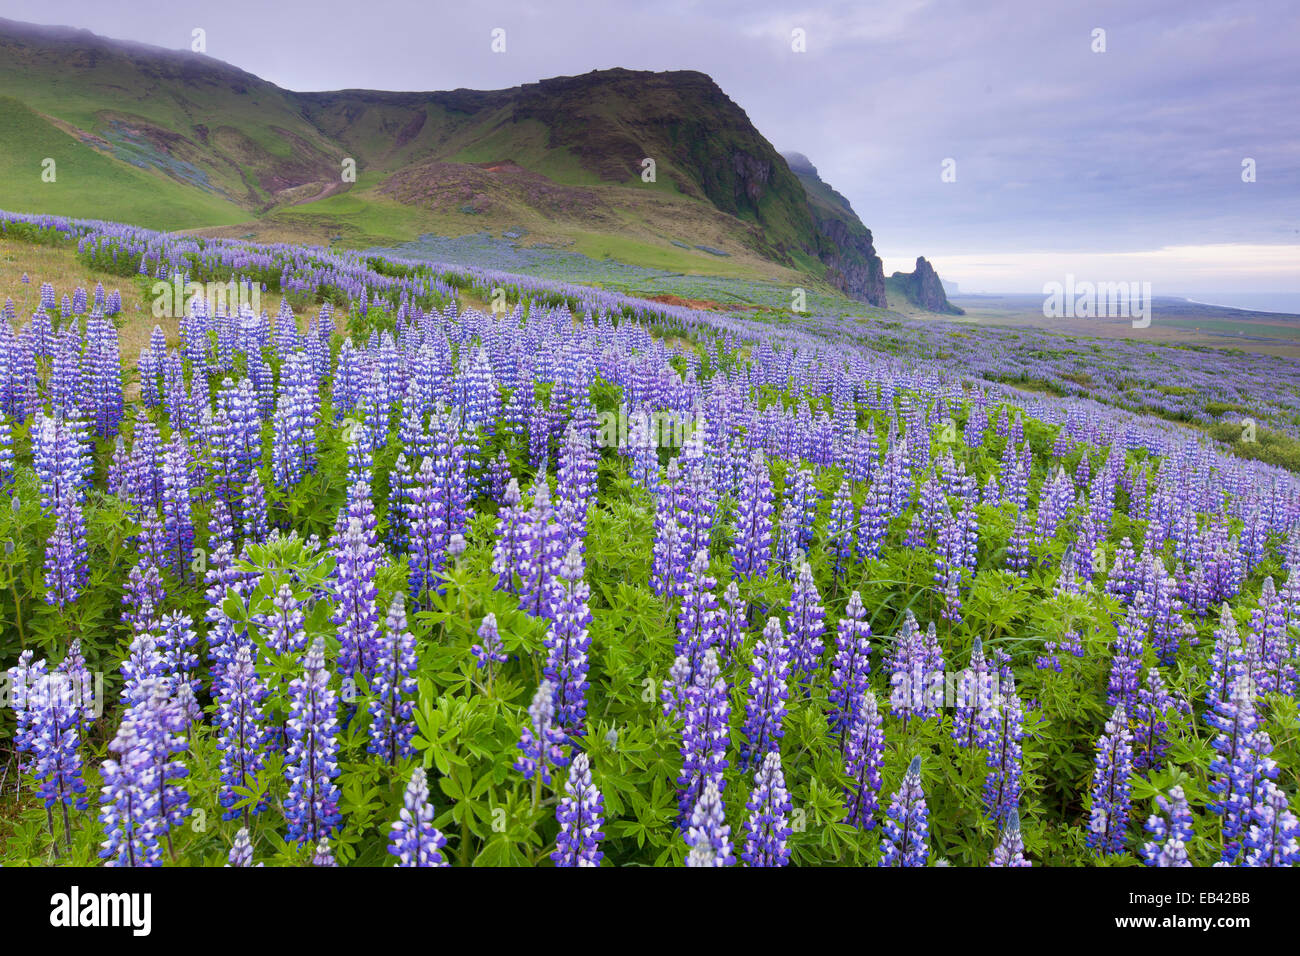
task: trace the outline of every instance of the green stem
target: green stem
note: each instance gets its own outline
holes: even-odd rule
[[[15,622],[20,642],[20,650],[26,649],[25,636],[23,625],[20,599],[16,585],[16,574],[11,579],[11,590],[15,605]]]

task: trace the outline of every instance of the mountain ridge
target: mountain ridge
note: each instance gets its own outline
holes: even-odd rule
[[[517,228],[575,248],[677,256],[687,269],[710,269],[704,249],[732,256],[733,266],[779,276],[802,272],[859,301],[887,307],[885,275],[869,229],[801,153],[792,165],[753,125],[745,112],[707,74],[692,70],[653,72],[617,68],[543,79],[498,90],[398,91],[371,90],[291,91],[208,55],[112,39],[72,27],[47,27],[0,19],[0,89],[32,112],[21,120],[57,153],[70,179],[85,169],[131,183],[124,194],[148,216],[151,181],[178,211],[158,227],[214,227],[249,219],[249,229],[301,229],[359,243],[421,231]],[[100,217],[127,218],[119,208],[89,209],[69,190],[41,189],[22,180],[0,186],[0,206]],[[22,137],[0,148],[0,158],[21,168],[42,159],[24,152]],[[107,174],[88,151],[117,164]],[[356,165],[355,182],[341,174],[348,160]],[[645,160],[654,160],[654,177],[642,178]],[[43,123],[69,137],[61,141]]]

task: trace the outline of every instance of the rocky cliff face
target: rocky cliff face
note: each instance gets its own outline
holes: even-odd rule
[[[569,77],[558,77],[491,94],[498,99],[492,109],[509,108],[513,124],[534,121],[545,127],[548,147],[565,149],[602,180],[622,184],[639,175],[643,156],[655,159],[660,179],[671,179],[679,193],[708,201],[721,211],[757,226],[769,252],[779,261],[798,248],[811,252],[812,221],[802,189],[773,147],[752,124],[745,113],[708,75],[694,71],[652,72],[610,69]]]
[[[783,155],[791,170],[804,186],[813,220],[817,246],[815,254],[826,266],[826,280],[849,296],[882,308],[888,305],[883,265],[874,248],[871,231],[862,224],[846,199],[822,180],[813,164],[802,153],[790,152]]]
[[[819,241],[818,257],[827,264],[826,280],[849,296],[882,308],[888,305],[882,261],[874,249],[870,231],[863,229],[864,234],[855,234],[844,221],[834,218],[822,218],[814,206],[814,221]]]
[[[932,312],[955,315],[963,315],[964,311],[948,302],[941,280],[932,266],[924,257],[918,257],[912,273],[895,272],[892,278],[903,285],[907,299],[917,306]]]

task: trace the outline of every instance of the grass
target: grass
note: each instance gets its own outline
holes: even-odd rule
[[[1254,429],[1254,441],[1248,440],[1249,432],[1240,423],[1224,422],[1215,424],[1206,429],[1214,438],[1227,444],[1231,452],[1239,457],[1258,460],[1285,468],[1296,473],[1300,473],[1300,441],[1258,425]]]
[[[477,164],[509,160],[520,166],[539,173],[560,184],[579,186],[599,186],[604,182],[594,173],[583,166],[576,155],[564,147],[557,148],[548,146],[550,132],[544,124],[535,120],[512,122],[507,120],[446,158],[448,162]]]
[[[0,178],[0,209],[85,217],[93,209],[95,218],[126,222],[157,229],[179,229],[199,223],[228,224],[249,218],[247,212],[215,195],[181,185],[161,174],[120,162],[84,143],[13,98],[0,98],[0,166],[7,174]],[[42,181],[42,161],[47,158],[55,159],[55,182]]]
[[[259,225],[291,225],[315,234],[325,243],[334,235],[342,235],[344,245],[357,248],[406,240],[430,229],[431,217],[426,210],[401,204],[377,191],[381,173],[360,173],[357,182],[350,190],[309,203],[277,209],[259,221]]]
[[[97,282],[103,283],[106,292],[118,291],[122,299],[122,310],[116,320],[119,333],[120,354],[125,365],[132,366],[141,349],[146,346],[155,325],[161,327],[166,335],[169,346],[180,346],[178,319],[168,316],[154,317],[149,293],[153,283],[143,279],[129,279],[88,268],[77,258],[73,246],[38,245],[19,240],[0,238],[0,302],[8,298],[14,302],[19,326],[24,325],[30,312],[37,305],[40,283],[49,282],[53,285],[57,302],[80,286],[90,292]],[[261,307],[273,315],[279,310],[281,296],[269,290],[261,296]],[[136,385],[127,385],[128,399],[134,397]],[[25,272],[31,278],[30,284],[24,285],[20,279]],[[52,318],[58,322],[57,311]]]
[[[715,276],[757,279],[764,275],[763,271],[744,261],[733,262],[699,251],[685,250],[667,243],[660,244],[615,234],[586,233],[576,236],[570,249],[595,259],[608,258],[670,272],[701,273]]]

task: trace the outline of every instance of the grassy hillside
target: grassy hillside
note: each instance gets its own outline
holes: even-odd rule
[[[57,153],[60,175],[57,193],[19,175],[0,186],[0,207],[130,221],[163,228],[222,229],[229,234],[365,245],[410,241],[421,234],[520,233],[526,243],[545,243],[595,256],[627,256],[634,263],[692,273],[748,277],[835,288],[883,305],[870,291],[870,234],[846,204],[836,208],[802,180],[708,75],[696,72],[649,73],[616,69],[545,80],[506,90],[409,93],[352,90],[295,94],[210,57],[108,40],[83,31],[0,21],[0,88],[16,105],[4,110],[6,168],[38,170],[41,158]],[[655,160],[655,182],[642,181],[642,161]],[[356,182],[341,176],[346,158],[356,162]]]
[[[204,56],[106,40],[87,31],[41,28],[0,20],[0,90],[39,113],[62,121],[116,162],[156,170],[191,191],[210,194],[253,211],[275,202],[278,191],[308,182],[338,182],[340,157],[334,144],[304,119],[291,93],[219,61]]]
[[[0,97],[0,167],[7,171],[0,179],[0,209],[101,218],[129,222],[158,229],[183,229],[198,223],[235,223],[248,218],[246,210],[212,193],[190,188],[158,172],[145,169],[113,157],[87,143],[61,125],[9,97]],[[55,159],[53,183],[42,180],[43,162],[47,158]]]

